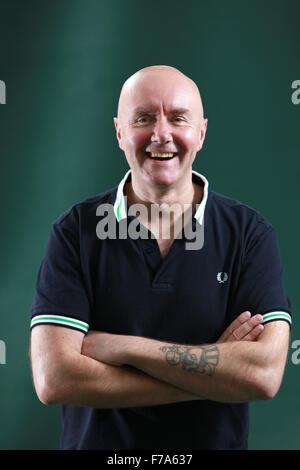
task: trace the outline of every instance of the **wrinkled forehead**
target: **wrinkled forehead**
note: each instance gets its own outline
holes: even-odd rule
[[[156,73],[151,72],[132,77],[125,83],[120,96],[118,113],[121,118],[130,118],[143,110],[148,110],[151,112],[160,112],[161,110],[167,113],[180,110],[194,119],[202,118],[203,112],[201,99],[199,91],[195,83],[183,74],[174,72],[162,73]]]

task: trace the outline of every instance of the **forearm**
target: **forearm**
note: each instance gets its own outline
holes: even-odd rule
[[[202,396],[206,399],[225,402],[245,402],[267,398],[267,391],[265,385],[268,378],[268,371],[263,365],[263,346],[257,342],[234,342],[203,346],[204,347],[175,345],[144,338],[134,337],[129,348],[125,349],[124,361],[133,366],[158,379],[194,394]]]
[[[267,398],[268,390],[265,390],[265,383],[269,384],[268,377],[269,370],[264,365],[268,362],[264,360],[264,346],[258,342],[240,341],[200,346],[190,346],[168,343],[142,337],[122,335],[115,335],[99,332],[90,332],[84,340],[83,345],[86,345],[88,356],[104,363],[119,366],[126,364],[142,371],[153,378],[175,387],[203,399],[225,402],[246,402],[259,399]]]
[[[99,408],[114,408],[148,406],[165,404],[199,399],[195,395],[149,376],[141,371],[128,367],[118,367],[102,363],[81,354],[73,355],[69,357],[66,355],[62,364],[49,374],[53,377],[52,383],[47,385],[44,402],[50,404],[58,403]]]

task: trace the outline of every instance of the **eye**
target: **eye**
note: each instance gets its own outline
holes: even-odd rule
[[[185,119],[179,116],[177,116],[173,118],[173,122],[174,121],[178,123],[186,121],[185,120]]]
[[[142,116],[138,118],[137,118],[136,122],[139,124],[148,124],[146,123],[150,122],[151,118],[148,116]]]

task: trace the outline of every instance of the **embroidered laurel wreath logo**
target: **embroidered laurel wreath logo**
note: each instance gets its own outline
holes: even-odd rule
[[[218,272],[217,277],[218,282],[221,283],[225,283],[228,279],[228,274],[225,272]]]

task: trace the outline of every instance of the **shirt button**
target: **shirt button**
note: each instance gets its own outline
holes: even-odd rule
[[[150,248],[146,248],[146,250],[145,250],[147,254],[152,254],[153,252],[153,248],[149,247]]]

